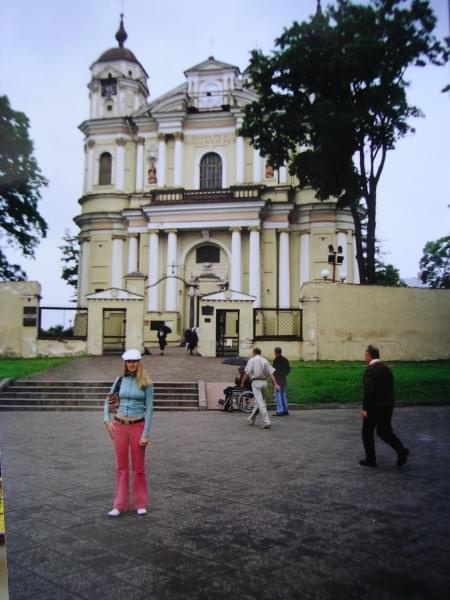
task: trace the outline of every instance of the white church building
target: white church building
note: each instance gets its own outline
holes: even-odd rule
[[[182,344],[185,329],[199,326],[200,341],[210,339],[201,349],[207,356],[243,352],[243,338],[249,346],[258,339],[301,340],[300,293],[303,283],[320,279],[328,265],[329,245],[342,248],[342,264],[336,267],[335,279],[358,284],[353,221],[349,211],[338,209],[333,201],[322,202],[315,199],[313,190],[302,190],[285,166],[276,171],[240,133],[246,105],[257,98],[243,71],[212,56],[181,73],[179,85],[158,98],[149,100],[148,74],[133,52],[124,46],[127,37],[122,19],[116,37],[118,45],[103,52],[91,67],[89,117],[79,126],[84,136],[85,161],[83,194],[79,200],[80,214],[74,219],[80,231],[79,305],[89,309],[88,348],[91,354],[118,351],[130,344],[144,348],[156,345],[156,330],[163,322],[170,327],[169,344]]]

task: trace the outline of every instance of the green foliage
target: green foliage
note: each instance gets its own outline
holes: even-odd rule
[[[71,232],[66,228],[63,238],[63,245],[58,247],[62,252],[62,256],[61,260],[63,268],[62,273],[62,279],[66,281],[68,285],[72,286],[76,291],[78,283],[78,275],[79,257],[80,253],[79,248],[79,242],[78,235],[69,233]]]
[[[376,283],[375,266],[375,238],[377,186],[385,163],[386,153],[394,148],[398,140],[413,130],[409,123],[410,118],[420,116],[419,109],[408,104],[406,93],[408,85],[404,72],[412,65],[423,66],[427,61],[440,66],[448,61],[448,41],[441,43],[434,37],[435,18],[427,0],[371,0],[364,5],[354,4],[348,0],[339,0],[323,14],[319,11],[308,21],[294,24],[275,41],[276,48],[269,57],[258,51],[252,51],[248,72],[252,86],[260,99],[246,106],[244,123],[241,131],[276,168],[287,162],[290,173],[298,177],[301,187],[312,187],[320,201],[335,197],[341,206],[349,206],[354,217],[360,279],[362,283]]]
[[[41,197],[40,190],[49,183],[43,176],[33,155],[33,144],[28,135],[29,121],[25,114],[12,110],[7,96],[0,96],[0,240],[2,244],[6,244],[20,249],[24,256],[33,257],[35,248],[39,242],[40,237],[45,237],[47,230],[47,224],[37,211],[37,205]],[[24,280],[26,275],[19,265],[9,263],[4,252],[0,246],[0,280]]]
[[[324,403],[362,403],[362,375],[366,365],[362,362],[324,362],[297,362],[291,363],[292,368],[288,380],[288,395],[289,403],[295,404]],[[448,361],[428,361],[426,362],[389,362],[395,378],[395,387],[396,401],[416,403],[450,402],[450,365]]]
[[[74,359],[71,357],[62,357],[58,358],[34,358],[30,359],[16,358],[0,358],[0,379],[10,378],[14,379],[26,377],[35,373],[47,370],[65,363]]]
[[[446,236],[434,241],[427,242],[423,250],[423,255],[420,261],[420,277],[423,283],[432,288],[450,289],[450,236]]]

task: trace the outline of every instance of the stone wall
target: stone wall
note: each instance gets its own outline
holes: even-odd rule
[[[303,360],[361,360],[365,347],[371,342],[379,347],[383,358],[390,360],[429,360],[450,358],[450,290],[433,290],[421,288],[394,288],[322,282],[314,283],[310,282],[302,286],[301,297],[303,312]]]
[[[0,355],[7,356],[34,357],[37,351],[36,347],[37,341],[39,303],[41,291],[41,285],[37,282],[29,281],[25,282],[0,282]]]

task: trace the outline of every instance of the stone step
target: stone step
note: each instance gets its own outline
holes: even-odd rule
[[[0,412],[7,411],[86,411],[93,411],[100,412],[102,408],[95,406],[86,406],[63,404],[65,405],[38,405],[34,404],[30,405],[16,405],[12,404],[8,406],[0,405]],[[195,411],[199,409],[197,404],[194,406],[182,406],[178,405],[174,406],[154,406],[154,411]]]
[[[14,380],[0,394],[0,410],[102,410],[105,398],[109,391],[113,382],[46,381],[33,380]],[[198,410],[199,406],[198,391],[198,384],[194,382],[154,382],[154,409],[159,410]]]
[[[104,400],[107,393],[91,392],[92,391],[80,392],[70,392],[60,391],[56,390],[49,392],[44,390],[36,391],[21,390],[15,391],[9,391],[0,393],[0,400],[5,399],[25,397],[32,399],[47,398],[83,399]],[[196,399],[198,395],[198,390],[175,390],[159,391],[155,390],[154,399],[174,398],[179,399],[187,398],[188,399]]]

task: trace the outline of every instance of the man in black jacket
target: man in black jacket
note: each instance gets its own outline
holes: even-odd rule
[[[401,468],[406,462],[410,452],[393,432],[391,424],[394,402],[394,382],[392,373],[388,366],[381,362],[379,351],[375,346],[369,345],[365,353],[365,360],[368,365],[363,375],[363,388],[364,394],[362,415],[363,419],[362,437],[366,455],[366,459],[360,461],[360,465],[370,467],[377,467],[376,460],[374,434],[375,427],[379,437],[397,452],[397,466]]]

